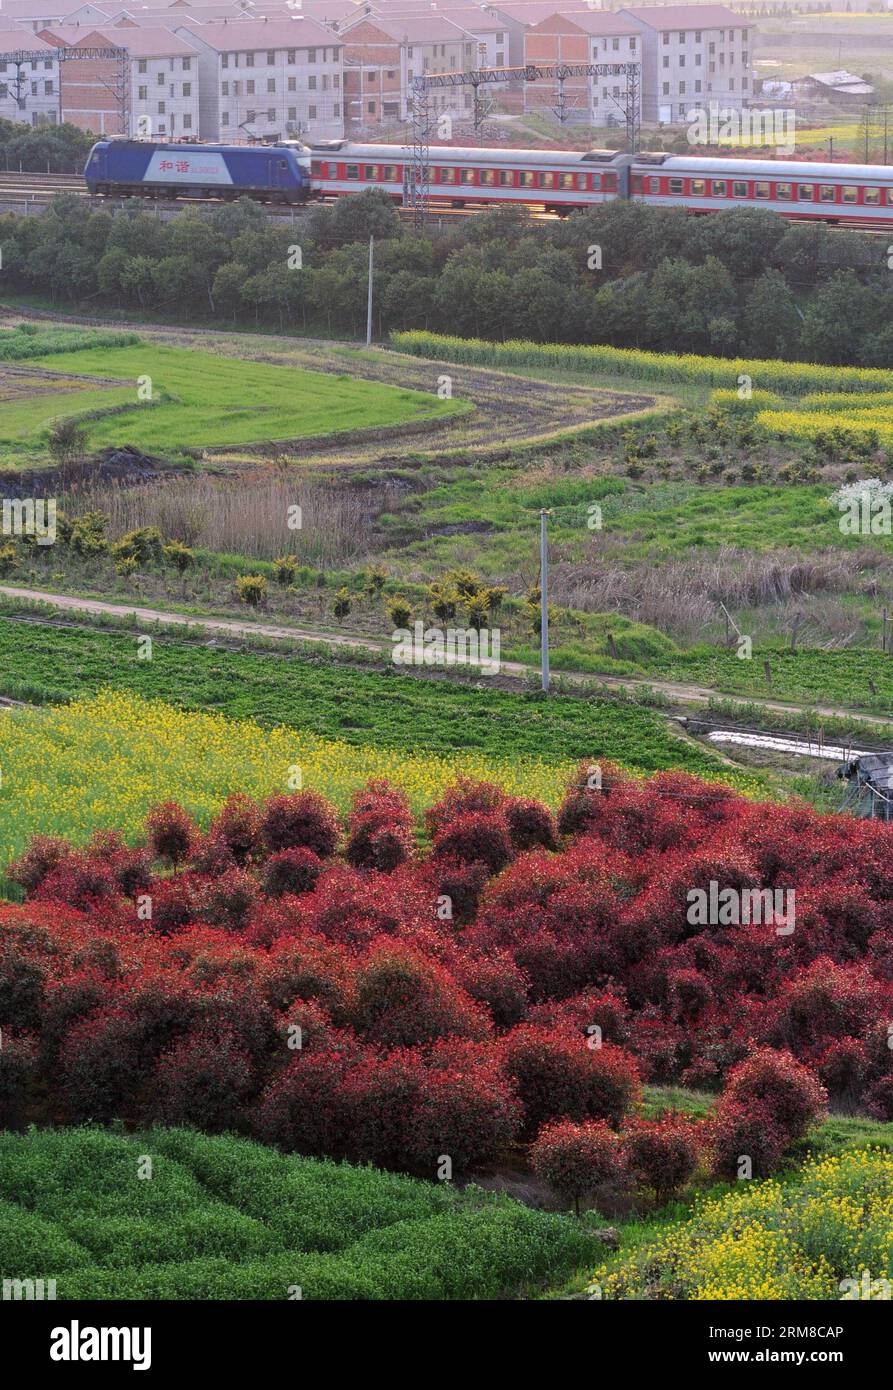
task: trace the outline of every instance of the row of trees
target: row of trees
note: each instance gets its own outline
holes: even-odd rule
[[[440,240],[412,234],[383,195],[371,192],[313,212],[298,225],[277,226],[249,201],[161,221],[136,206],[114,216],[73,197],[61,199],[41,218],[0,220],[4,283],[70,303],[106,305],[145,312],[309,329],[329,335],[359,336],[365,327],[369,235],[376,237],[376,330],[425,327],[466,336],[609,344],[663,350],[792,357],[835,364],[886,365],[893,360],[893,280],[886,241],[818,225],[792,225],[770,213],[741,209],[705,217],[625,203],[608,204],[553,224],[533,223],[521,211],[501,210],[469,218]]]
[[[28,126],[0,117],[0,169],[30,172],[77,173],[82,169],[87,155],[96,137],[67,122],[57,125]]]

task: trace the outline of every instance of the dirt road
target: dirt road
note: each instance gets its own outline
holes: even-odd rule
[[[261,636],[286,641],[313,642],[334,647],[360,648],[385,655],[390,651],[390,642],[317,629],[197,616],[180,612],[110,602],[0,584],[0,595],[47,604],[63,611],[110,615],[125,619],[135,617],[142,623],[160,623],[217,632],[229,637]],[[638,689],[657,689],[679,704],[707,703],[722,693],[715,690],[695,685],[643,678],[623,677],[553,669],[552,675],[564,681],[598,683],[609,689],[632,692]],[[893,719],[836,706],[806,706],[790,702],[759,700],[760,707],[781,713],[813,713],[825,717],[850,718],[893,730]],[[525,679],[537,673],[537,668],[518,662],[502,661],[501,674]],[[751,699],[722,696],[730,701],[744,706],[754,704]]]

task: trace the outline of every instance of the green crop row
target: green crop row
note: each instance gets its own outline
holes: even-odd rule
[[[362,1299],[395,1300],[500,1298],[574,1272],[595,1259],[600,1247],[591,1233],[572,1218],[546,1214],[471,1187],[461,1194],[447,1184],[431,1184],[375,1170],[293,1157],[243,1139],[161,1129],[129,1137],[94,1129],[0,1133],[0,1268],[7,1279],[55,1279],[57,1299]]]

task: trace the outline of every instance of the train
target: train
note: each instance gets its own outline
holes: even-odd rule
[[[229,199],[245,196],[262,201],[293,205],[305,202],[309,195],[309,160],[299,158],[299,148],[290,143],[263,145],[236,145],[154,141],[111,137],[95,143],[87,158],[83,175],[90,194],[163,198],[191,197]]]
[[[814,220],[855,227],[893,226],[893,169],[877,165],[644,153],[634,155],[598,149],[583,152],[434,146],[428,154],[428,197],[431,208],[463,210],[515,204],[560,215],[618,199],[631,199],[651,206],[682,207],[701,214],[737,207],[762,208],[796,220]],[[377,188],[402,203],[414,174],[411,146],[357,143],[335,139],[308,146],[294,140],[261,145],[194,144],[113,138],[98,142],[88,156],[84,175],[90,194],[231,199],[243,196],[293,205],[311,200],[326,200]]]

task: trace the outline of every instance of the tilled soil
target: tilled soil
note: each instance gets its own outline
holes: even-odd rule
[[[263,336],[114,322],[74,316],[53,316],[55,321],[77,325],[129,329],[155,341],[181,347],[208,350],[223,355],[378,381],[395,387],[436,393],[444,378],[449,378],[452,397],[472,403],[473,410],[455,417],[300,441],[278,441],[275,446],[241,446],[236,450],[208,450],[207,457],[232,464],[250,464],[273,452],[300,462],[339,469],[394,464],[464,452],[497,459],[525,441],[536,441],[583,429],[598,422],[630,416],[654,406],[655,396],[552,383],[490,370],[416,358],[380,348],[359,352],[327,342],[283,336]],[[26,312],[15,312],[15,320],[32,316]]]

